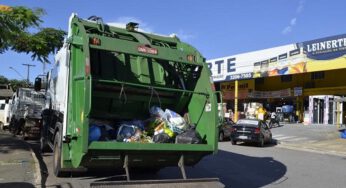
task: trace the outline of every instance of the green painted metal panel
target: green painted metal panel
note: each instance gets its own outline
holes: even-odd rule
[[[88,40],[86,40],[86,35],[83,26],[79,23],[77,18],[74,18],[72,22],[73,41],[70,47],[71,52],[69,65],[70,69],[69,72],[70,78],[80,78],[78,79],[70,79],[69,82],[68,105],[68,112],[67,131],[67,135],[73,138],[69,145],[63,143],[63,151],[69,150],[69,159],[64,158],[61,160],[66,161],[71,161],[73,167],[79,167],[82,158],[87,151],[88,141],[88,125],[89,123],[87,118],[90,111],[91,91],[91,81],[90,76],[86,75],[86,66],[89,62],[89,51]],[[67,167],[69,162],[65,162],[62,167]],[[80,46],[82,42],[82,48]]]
[[[163,151],[161,152],[168,151],[213,151],[214,147],[209,145],[203,144],[172,144],[166,143],[168,144],[162,143],[158,144],[148,143],[134,143],[112,142],[105,142],[97,141],[99,142],[94,142],[90,143],[89,148],[89,149],[96,150],[103,150],[107,149],[112,150],[120,150],[125,151],[137,150]]]
[[[157,46],[152,47],[158,50],[158,55],[146,54],[138,52],[138,48],[141,44],[139,43],[113,38],[102,36],[94,35],[90,35],[89,34],[90,38],[95,37],[99,38],[101,40],[101,44],[103,44],[99,46],[95,45],[90,45],[91,48],[107,50],[112,51],[129,54],[141,56],[167,60],[177,62],[194,65],[202,65],[197,61],[196,63],[188,62],[187,57],[189,54],[197,55],[197,52],[192,50],[187,50],[188,48],[189,47],[185,47],[186,49],[182,48],[179,50],[161,47]]]
[[[218,142],[217,140],[218,128],[217,130],[218,120],[218,115],[216,95],[212,91],[211,87],[206,87],[206,85],[211,85],[210,80],[210,73],[205,64],[203,71],[202,69],[202,74],[196,86],[196,91],[204,91],[212,94],[208,96],[196,95],[195,93],[192,97],[188,107],[189,109],[191,121],[196,124],[198,132],[201,134],[202,138],[206,138],[207,142],[208,143],[213,146],[214,151],[217,151]],[[210,110],[208,106],[206,105],[210,105]]]

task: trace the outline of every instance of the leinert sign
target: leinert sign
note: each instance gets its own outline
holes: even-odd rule
[[[339,35],[310,41],[304,42],[302,43],[304,48],[304,52],[306,53],[308,58],[318,60],[324,60],[333,59],[342,56],[346,54],[346,34],[342,35]]]

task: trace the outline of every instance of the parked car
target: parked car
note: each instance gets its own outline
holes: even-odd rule
[[[227,118],[226,117],[223,121],[223,122],[219,127],[219,140],[220,142],[225,140],[229,140],[231,135],[232,129],[233,124],[234,126],[234,122],[231,120]]]
[[[232,145],[236,145],[238,141],[247,142],[253,142],[258,143],[258,146],[263,147],[265,143],[270,143],[272,140],[272,134],[269,127],[266,123],[266,122],[261,120],[255,119],[239,119],[235,125],[233,125],[233,126],[231,134],[231,141]]]

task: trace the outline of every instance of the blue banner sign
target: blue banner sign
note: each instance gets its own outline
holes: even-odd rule
[[[346,54],[346,34],[342,34],[344,35],[340,35],[328,37],[320,39],[303,42],[304,53],[306,53],[307,57],[311,59],[318,60],[327,60],[336,58]]]

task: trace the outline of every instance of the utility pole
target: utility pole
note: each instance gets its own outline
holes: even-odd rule
[[[37,65],[27,64],[23,64],[21,65],[27,66],[27,81],[28,85],[30,82],[29,81],[30,67],[34,67]]]

